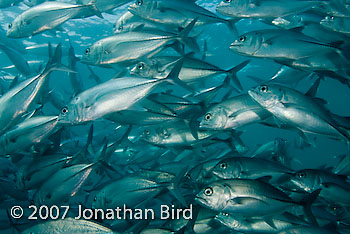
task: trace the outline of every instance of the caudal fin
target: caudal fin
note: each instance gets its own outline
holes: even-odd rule
[[[243,88],[237,76],[237,72],[238,72],[242,69],[248,64],[249,64],[250,60],[247,60],[243,62],[230,69],[226,71],[228,78],[230,78],[239,89],[239,90],[243,90]]]
[[[192,51],[199,52],[200,50],[199,45],[198,45],[195,37],[189,37],[189,34],[195,25],[198,19],[199,18],[196,18],[182,30],[179,35],[181,37],[181,41],[185,44],[190,47]]]

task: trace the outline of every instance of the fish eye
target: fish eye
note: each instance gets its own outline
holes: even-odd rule
[[[330,16],[330,19],[333,20],[334,20],[334,16]]]
[[[149,130],[145,130],[144,133],[144,134],[149,135],[150,133],[150,131]]]
[[[229,3],[233,0],[225,0],[225,2]]]
[[[212,115],[209,113],[208,112],[205,116],[205,120],[207,120],[207,121],[211,119]]]
[[[225,162],[223,162],[219,164],[219,167],[222,169],[226,169],[227,167],[227,163]]]
[[[187,173],[185,177],[188,179],[191,179],[191,176],[188,174]]]
[[[230,215],[227,213],[222,213],[223,216],[228,217]]]
[[[97,197],[95,196],[93,200],[96,202],[97,201]]]
[[[298,173],[298,177],[301,178],[305,178],[306,176],[307,175],[303,172],[299,172],[301,173]]]
[[[85,51],[85,53],[86,55],[90,53],[90,48],[87,48]]]
[[[123,30],[123,26],[120,26],[118,29],[118,31],[122,31]]]
[[[138,66],[139,71],[140,70],[143,70],[144,66],[144,63],[140,63]]]
[[[246,36],[240,36],[239,39],[240,42],[244,42],[246,40]]]
[[[210,187],[209,187],[204,190],[204,194],[207,196],[211,196],[213,193],[213,189]]]
[[[68,108],[66,107],[64,107],[61,111],[61,112],[64,116],[68,111]]]
[[[137,0],[136,3],[137,5],[141,6],[143,4],[143,0]]]
[[[264,85],[260,87],[260,91],[266,93],[268,91],[268,87],[265,85]]]
[[[12,23],[10,23],[9,25],[8,23],[8,28],[11,29],[12,27]]]

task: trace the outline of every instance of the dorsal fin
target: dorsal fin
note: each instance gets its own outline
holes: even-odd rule
[[[320,78],[318,78],[306,93],[305,95],[311,97],[315,97],[317,93],[319,86],[320,82]]]

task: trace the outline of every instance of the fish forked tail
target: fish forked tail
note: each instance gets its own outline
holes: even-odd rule
[[[233,81],[236,86],[241,92],[243,89],[243,88],[237,76],[237,73],[241,70],[248,65],[251,60],[247,60],[243,62],[230,69],[226,71],[227,77],[228,78]]]
[[[199,46],[196,40],[197,35],[194,37],[189,37],[189,34],[192,30],[198,20],[198,17],[197,17],[190,23],[179,33],[180,41],[185,44],[192,50],[196,52],[199,52],[200,50]]]
[[[47,75],[53,71],[60,71],[71,72],[76,73],[76,72],[61,63],[62,53],[62,45],[60,44],[58,44],[55,50],[53,55],[52,56],[51,53],[51,47],[49,43],[49,55],[51,55],[50,57],[48,62],[45,67],[41,75]]]

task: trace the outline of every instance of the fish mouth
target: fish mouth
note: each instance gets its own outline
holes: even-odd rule
[[[194,200],[198,203],[201,204],[207,204],[206,200],[204,198],[197,196],[196,196]]]
[[[240,43],[235,41],[230,44],[230,48],[233,47],[240,47],[243,45]]]
[[[253,90],[248,90],[248,94],[250,97],[256,101],[256,100],[258,96],[258,94]]]

